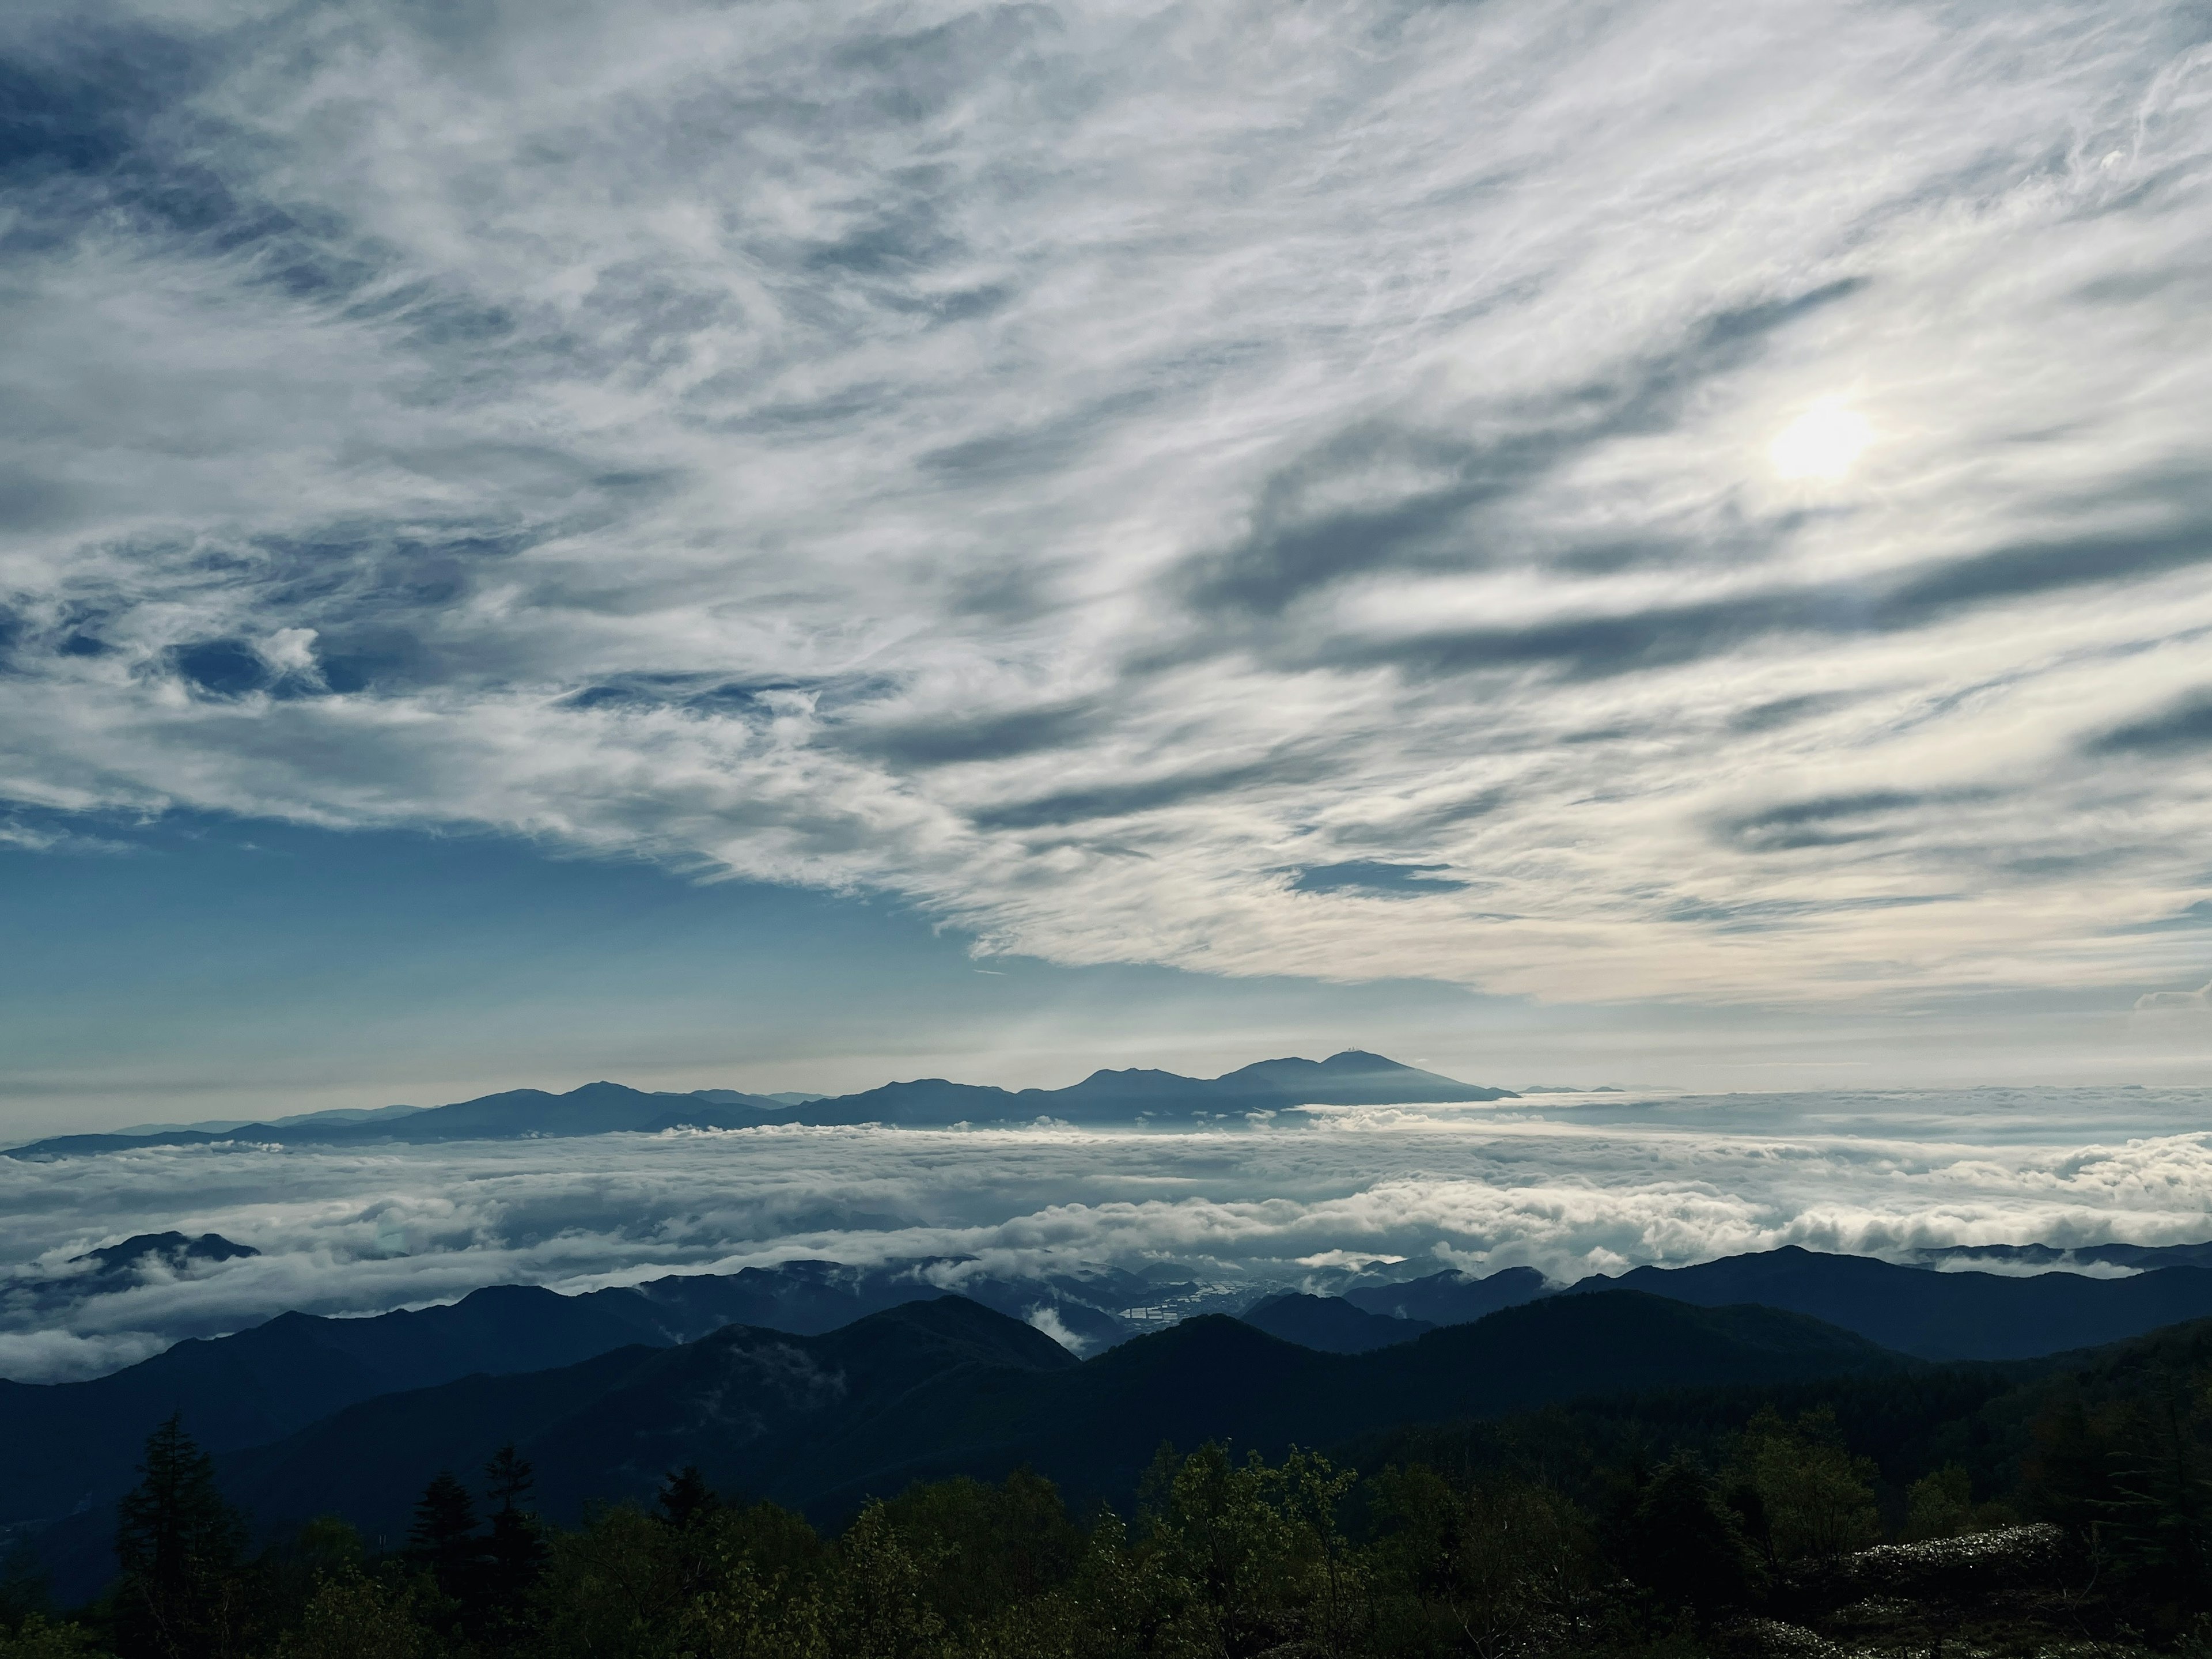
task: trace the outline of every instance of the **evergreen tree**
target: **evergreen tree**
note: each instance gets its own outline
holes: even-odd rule
[[[488,1599],[505,1617],[515,1616],[541,1572],[548,1553],[540,1522],[525,1502],[534,1486],[534,1471],[511,1442],[502,1446],[485,1467],[488,1500],[495,1505],[491,1516],[488,1555]]]
[[[668,1524],[681,1528],[694,1527],[709,1520],[722,1504],[695,1463],[666,1474],[656,1502]]]
[[[477,1534],[478,1519],[472,1497],[450,1470],[441,1470],[431,1480],[416,1504],[409,1535],[408,1556],[430,1570],[442,1592],[467,1605],[474,1601],[484,1540]]]
[[[140,1485],[120,1501],[115,1547],[121,1571],[116,1608],[116,1642],[124,1659],[218,1659],[240,1646],[244,1595],[239,1571],[246,1532],[240,1516],[222,1498],[215,1482],[212,1461],[182,1429],[180,1414],[174,1414],[148,1439]]]

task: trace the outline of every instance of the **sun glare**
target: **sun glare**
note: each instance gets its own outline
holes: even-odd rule
[[[1820,404],[1785,426],[1770,446],[1769,455],[1778,475],[1785,479],[1840,480],[1850,470],[1870,440],[1870,428],[1863,417],[1832,404]]]

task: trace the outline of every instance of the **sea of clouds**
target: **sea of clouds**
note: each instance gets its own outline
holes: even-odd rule
[[[2016,1242],[2171,1243],[2212,1237],[2212,1096],[2203,1091],[1986,1089],[1946,1092],[1703,1096],[1573,1095],[1477,1106],[1313,1109],[1199,1131],[803,1127],[336,1151],[234,1146],[155,1149],[50,1163],[0,1160],[0,1376],[53,1382],[100,1374],[188,1337],[235,1330],[286,1310],[362,1314],[451,1299],[486,1284],[526,1281],[569,1290],[809,1257],[860,1263],[951,1255],[1002,1276],[1176,1263],[1216,1283],[1291,1285],[1332,1268],[1395,1256],[1422,1270],[1533,1265],[1561,1281],[1644,1263],[1678,1264],[1783,1245],[1895,1256],[1929,1245]],[[74,1255],[156,1229],[221,1233],[262,1255],[94,1291]]]

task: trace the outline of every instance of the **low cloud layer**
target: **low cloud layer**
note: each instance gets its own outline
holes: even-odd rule
[[[2202,1091],[1990,1089],[1954,1093],[1711,1097],[1562,1096],[1485,1106],[1291,1113],[1240,1131],[1175,1133],[799,1128],[331,1152],[172,1148],[44,1164],[0,1161],[0,1376],[57,1381],[129,1364],[183,1336],[228,1331],[282,1310],[368,1312],[451,1298],[489,1282],[534,1282],[571,1289],[809,1256],[860,1263],[951,1255],[1004,1276],[1175,1262],[1228,1285],[1297,1285],[1316,1270],[1386,1256],[1481,1273],[1525,1263],[1564,1280],[1646,1262],[1681,1263],[1784,1244],[1882,1255],[1958,1243],[2196,1243],[2212,1232],[2212,1146]],[[120,1291],[84,1297],[70,1256],[154,1228],[220,1234],[264,1253],[179,1277],[161,1272]],[[2077,1138],[2082,1121],[2103,1126],[2096,1145]]]
[[[1434,977],[1534,996],[1905,1005],[1933,988],[2177,988],[2203,982],[2204,887],[2212,517],[2203,410],[2212,404],[2212,24],[2182,4],[1928,8],[1655,0],[1590,13],[1548,6],[781,4],[348,9],[32,2],[0,20],[15,135],[1,164],[9,398],[0,442],[0,793],[37,809],[225,811],[337,825],[476,825],[709,872],[896,893],[975,931],[988,949],[1244,972]]]

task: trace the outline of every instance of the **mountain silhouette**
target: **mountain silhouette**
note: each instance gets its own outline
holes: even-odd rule
[[[211,1232],[192,1238],[178,1231],[133,1236],[115,1245],[100,1248],[70,1259],[70,1266],[95,1262],[93,1276],[101,1278],[126,1274],[151,1265],[165,1267],[173,1272],[184,1272],[191,1263],[256,1257],[261,1253],[253,1247],[240,1244]]]
[[[1316,1351],[1356,1354],[1412,1340],[1436,1327],[1428,1322],[1370,1312],[1341,1297],[1288,1293],[1263,1299],[1240,1316],[1242,1322],[1269,1334]]]
[[[1319,1062],[1298,1059],[1268,1060],[1210,1080],[1149,1070],[1103,1070],[1066,1089],[1014,1091],[934,1079],[896,1083],[848,1097],[796,1100],[713,1090],[688,1094],[644,1091],[603,1080],[559,1095],[526,1088],[371,1121],[314,1118],[246,1125],[226,1131],[178,1130],[127,1135],[83,1134],[48,1138],[4,1152],[19,1159],[44,1160],[136,1148],[240,1141],[289,1146],[342,1146],[396,1141],[413,1144],[753,1127],[768,1121],[829,1125],[873,1122],[924,1127],[1050,1117],[1079,1123],[1233,1117],[1310,1105],[1344,1106],[1481,1102],[1513,1097],[1507,1091],[1466,1084],[1362,1051],[1346,1051]]]
[[[1480,1279],[1450,1270],[1401,1283],[1351,1287],[1344,1292],[1345,1299],[1367,1311],[1395,1318],[1418,1320],[1437,1325],[1468,1322],[1500,1310],[1536,1299],[1552,1288],[1543,1275],[1534,1268],[1516,1266]]]
[[[2212,1269],[2190,1266],[2163,1267],[2118,1279],[2056,1271],[2031,1276],[1942,1271],[1789,1247],[1678,1268],[1639,1267],[1617,1276],[1582,1280],[1565,1295],[1628,1288],[1711,1308],[1751,1302],[1808,1315],[1906,1354],[1935,1360],[2025,1358],[2106,1344],[2165,1326],[2212,1315]]]
[[[0,1526],[62,1515],[84,1502],[102,1503],[129,1486],[146,1435],[173,1412],[182,1412],[202,1447],[217,1452],[274,1440],[352,1402],[470,1375],[528,1372],[567,1364],[626,1344],[659,1340],[639,1320],[617,1317],[605,1303],[522,1285],[481,1289],[453,1305],[361,1319],[336,1319],[290,1312],[228,1337],[187,1340],[125,1370],[86,1382],[42,1385],[0,1381]]]
[[[1188,1446],[1220,1437],[1273,1455],[1292,1442],[1322,1445],[1390,1424],[1495,1415],[1597,1392],[1788,1381],[1899,1369],[1912,1363],[1814,1320],[1755,1307],[1713,1310],[1621,1291],[1532,1304],[1363,1355],[1314,1352],[1223,1316],[1198,1317],[1081,1363],[1030,1326],[958,1297],[907,1304],[812,1338],[735,1326],[674,1350],[623,1349],[573,1366],[521,1377],[477,1377],[356,1404],[288,1438],[223,1460],[225,1490],[271,1527],[335,1510],[375,1537],[398,1538],[421,1487],[439,1468],[474,1468],[512,1438],[538,1469],[539,1498],[554,1516],[572,1518],[589,1499],[647,1498],[668,1468],[695,1462],[718,1488],[778,1500],[830,1518],[918,1479],[962,1472],[992,1477],[1027,1462],[1077,1495],[1126,1498],[1161,1439]]]

